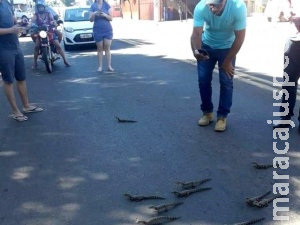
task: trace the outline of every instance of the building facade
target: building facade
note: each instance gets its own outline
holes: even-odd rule
[[[154,20],[159,21],[178,20],[182,20],[193,17],[193,12],[195,7],[200,0],[120,0],[121,16],[124,18],[128,18],[142,20]],[[251,16],[256,10],[256,6],[257,2],[265,1],[263,0],[244,0],[247,7],[248,16]]]

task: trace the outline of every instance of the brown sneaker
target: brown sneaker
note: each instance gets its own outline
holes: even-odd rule
[[[217,121],[216,125],[214,130],[218,132],[222,132],[226,130],[226,118],[219,118]]]
[[[212,112],[210,113],[204,113],[200,120],[198,121],[198,125],[201,126],[206,126],[211,122],[213,121],[213,114]]]

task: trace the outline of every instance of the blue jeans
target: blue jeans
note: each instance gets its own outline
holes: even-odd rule
[[[300,41],[294,42],[290,40],[288,40],[286,44],[287,44],[287,50],[284,55],[284,57],[289,57],[288,64],[285,58],[284,60],[286,64],[287,64],[284,69],[284,71],[287,75],[289,79],[289,82],[295,82],[295,86],[282,86],[282,89],[286,89],[289,94],[289,97],[286,101],[285,97],[286,98],[285,94],[283,94],[282,101],[282,103],[288,103],[289,110],[287,115],[280,118],[288,120],[294,115],[293,111],[295,106],[297,94],[298,81],[300,76],[300,61],[299,63],[300,55]],[[284,107],[280,107],[280,112],[284,112],[285,111]],[[298,120],[300,121],[300,110]],[[286,78],[286,76],[284,76],[284,81]]]
[[[208,113],[213,112],[212,93],[212,88],[211,84],[213,71],[217,62],[219,68],[221,66],[229,51],[229,49],[213,49],[203,43],[202,49],[205,49],[209,55],[209,59],[204,61],[197,61],[198,77],[198,81],[201,100],[202,100],[201,109],[204,113]],[[217,113],[217,118],[226,118],[230,111],[232,105],[233,89],[233,79],[228,77],[228,75],[221,69],[219,69],[220,94],[219,101],[219,105]],[[235,66],[235,58],[232,62],[232,65]]]

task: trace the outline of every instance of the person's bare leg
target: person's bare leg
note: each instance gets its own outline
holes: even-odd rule
[[[54,42],[53,40],[53,43],[56,47],[56,49],[62,57],[64,62],[65,66],[69,66],[71,65],[67,62],[66,57],[64,53],[64,52],[60,46],[59,42],[57,41],[59,40],[55,40]]]
[[[55,30],[55,32],[58,37],[59,44],[60,42],[61,44],[62,38],[62,32],[58,31],[60,30]]]
[[[12,83],[8,83],[4,82],[3,88],[4,86],[4,91],[11,107],[12,111],[14,116],[21,116],[23,115],[20,111],[18,107],[16,102],[13,88],[13,84]]]
[[[34,62],[32,68],[35,69],[37,68],[37,59],[39,54],[40,48],[40,41],[37,39],[36,39],[34,51]]]
[[[30,105],[28,98],[27,91],[27,85],[25,80],[23,81],[17,81],[17,86],[18,92],[22,102],[23,106],[23,110],[24,112],[28,112],[30,110],[34,110],[32,111],[39,112],[44,110],[40,108],[35,107],[37,106]]]
[[[110,71],[114,71],[114,70],[111,65],[111,54],[110,49],[112,41],[113,40],[104,39],[104,47],[105,55],[107,62],[108,70]]]
[[[26,81],[17,81],[17,89],[19,94],[24,108],[30,108],[30,106],[27,93],[27,88]]]
[[[97,47],[97,55],[99,67],[97,71],[101,72],[102,70],[103,53],[103,41],[99,42],[96,43]]]

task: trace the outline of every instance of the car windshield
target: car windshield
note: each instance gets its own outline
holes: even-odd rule
[[[85,21],[89,21],[89,8],[75,8],[73,9],[68,9],[65,11],[64,20],[64,21],[69,22]]]

